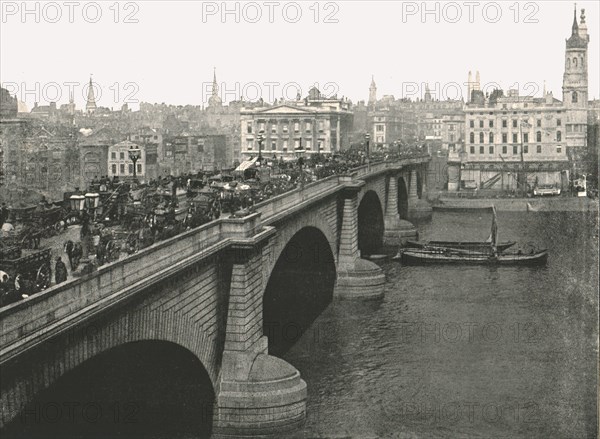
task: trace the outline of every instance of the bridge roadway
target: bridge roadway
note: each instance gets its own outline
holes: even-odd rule
[[[382,297],[385,277],[379,266],[360,257],[385,243],[393,245],[415,234],[415,228],[403,218],[427,217],[432,210],[419,195],[426,193],[427,157],[362,166],[345,176],[333,176],[257,204],[256,212],[244,218],[220,219],[157,244],[125,259],[99,268],[97,272],[62,284],[0,310],[1,426],[6,426],[35,401],[37,395],[83,364],[118,347],[135,342],[169,342],[192,353],[200,362],[214,392],[211,430],[214,437],[242,437],[279,433],[299,427],[305,418],[306,384],[294,367],[271,354],[278,334],[265,335],[266,323],[283,322],[281,315],[290,315],[307,304],[312,290],[325,288],[324,295],[328,297],[370,299]],[[308,283],[288,282],[283,290],[277,281],[299,274]],[[304,318],[296,313],[292,319]]]

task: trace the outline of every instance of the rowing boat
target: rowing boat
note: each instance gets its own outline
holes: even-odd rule
[[[400,259],[406,264],[439,263],[470,264],[515,265],[529,265],[542,264],[546,262],[548,254],[547,250],[536,251],[528,254],[520,253],[499,253],[495,255],[484,253],[470,252],[436,249],[414,249],[410,248],[400,250],[398,255],[393,259]]]
[[[443,248],[458,249],[471,251],[493,253],[493,247],[491,242],[483,241],[466,241],[462,242],[458,241],[407,241],[406,246],[412,248],[428,249]],[[500,242],[496,246],[498,251],[502,252],[516,244],[514,241]]]

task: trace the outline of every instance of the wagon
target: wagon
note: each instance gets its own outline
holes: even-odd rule
[[[9,284],[3,286],[2,297],[0,297],[0,305],[5,305],[21,298],[21,294],[31,295],[48,288],[51,284],[51,249],[44,249],[35,251],[11,249],[7,251],[2,251],[0,262],[0,270],[5,272],[10,276]]]

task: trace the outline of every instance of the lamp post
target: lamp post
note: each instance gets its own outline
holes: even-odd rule
[[[257,162],[262,163],[262,145],[265,139],[264,132],[262,129],[258,134],[257,139],[259,148]]]
[[[137,183],[137,162],[140,158],[141,154],[141,150],[137,147],[131,146],[129,150],[128,149],[128,154],[130,159],[133,163],[133,178]]]
[[[370,134],[368,133],[365,134],[366,148],[366,159],[367,163],[368,171],[370,171]]]

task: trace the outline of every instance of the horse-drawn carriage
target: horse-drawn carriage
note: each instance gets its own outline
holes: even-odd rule
[[[34,251],[21,249],[20,247],[10,246],[3,245],[0,249],[0,271],[3,277],[0,281],[0,306],[4,306],[41,291],[47,288],[51,285],[51,249],[34,250]]]

